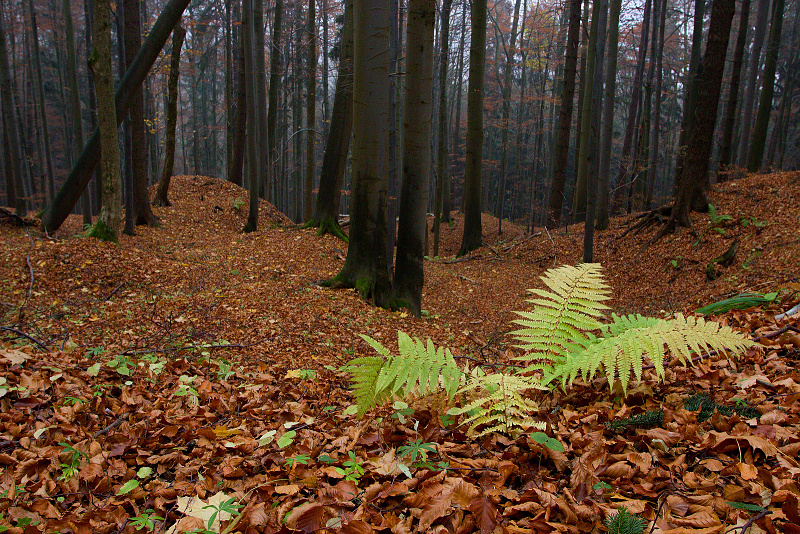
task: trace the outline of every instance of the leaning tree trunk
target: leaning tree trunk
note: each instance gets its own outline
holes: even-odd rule
[[[699,77],[697,101],[704,103],[695,107],[695,113],[688,139],[688,150],[678,186],[675,202],[672,208],[670,218],[655,239],[675,230],[677,226],[690,227],[691,223],[689,215],[693,205],[705,204],[704,186],[708,180],[709,163],[715,129],[719,99],[731,24],[735,7],[735,0],[713,0],[707,45]]]
[[[4,26],[2,16],[0,16],[0,92],[2,92],[2,114],[5,138],[8,144],[9,154],[12,164],[10,168],[13,177],[14,195],[16,216],[25,217],[27,205],[23,187],[23,170],[22,166],[23,160],[18,129],[16,109],[13,100],[13,90],[11,73],[6,46]]]
[[[403,123],[403,169],[399,208],[398,238],[393,286],[394,304],[408,308],[418,318],[421,314],[421,302],[424,279],[423,268],[427,230],[427,213],[431,151],[432,90],[433,86],[433,41],[435,21],[435,4],[427,0],[409,0],[408,12],[406,58],[406,80]]]
[[[170,206],[171,204],[168,198],[168,191],[171,177],[173,172],[175,152],[177,120],[178,86],[181,48],[185,37],[186,31],[182,26],[178,25],[173,32],[172,48],[168,86],[167,118],[165,134],[165,151],[164,164],[159,182],[152,202],[153,206]]]
[[[472,37],[470,47],[469,79],[467,101],[467,121],[464,208],[464,228],[461,247],[457,256],[462,256],[481,246],[482,242],[481,213],[481,178],[483,143],[483,108],[486,46],[487,0],[473,0],[471,10]]]
[[[130,104],[134,92],[143,82],[150,68],[158,56],[173,28],[178,22],[190,0],[169,0],[151,29],[136,57],[119,84],[116,94],[115,103],[117,125],[121,122]],[[72,210],[89,181],[100,159],[100,133],[96,130],[85,147],[66,180],[52,201],[42,213],[41,220],[43,228],[50,232],[57,230]]]
[[[353,0],[347,0],[345,6],[340,58],[330,126],[321,168],[319,188],[312,220],[306,225],[318,228],[318,235],[329,233],[347,242],[347,237],[341,230],[338,223],[340,192],[344,177],[351,138],[353,118]]]
[[[566,170],[569,147],[569,137],[573,113],[578,48],[580,33],[581,9],[581,0],[570,0],[569,22],[566,48],[565,53],[564,76],[560,110],[557,129],[555,148],[553,156],[549,210],[549,223],[556,227],[560,224],[561,213],[564,199],[564,191],[566,180]]]
[[[353,112],[352,197],[349,245],[346,260],[339,274],[324,284],[333,287],[355,287],[363,299],[372,299],[373,305],[386,307],[391,297],[391,284],[388,273],[386,252],[387,236],[388,156],[387,152],[391,86],[389,78],[389,0],[374,0],[370,2],[354,2],[354,69]]]
[[[107,241],[117,241],[121,216],[122,186],[119,170],[120,160],[117,129],[118,123],[114,102],[113,79],[111,64],[110,33],[110,0],[95,0],[95,28],[94,41],[95,49],[90,66],[93,72],[98,105],[98,113],[100,136],[100,145],[102,149],[102,169],[103,177],[102,206],[98,220],[88,235]]]

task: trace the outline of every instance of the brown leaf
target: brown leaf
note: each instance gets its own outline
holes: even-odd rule
[[[476,522],[480,529],[481,534],[492,534],[499,521],[499,516],[494,504],[490,502],[484,492],[474,498],[470,504],[469,509],[475,517]]]
[[[313,502],[307,502],[293,509],[285,521],[286,525],[290,528],[297,530],[301,530],[307,534],[319,531],[325,524],[325,513],[323,505]]]

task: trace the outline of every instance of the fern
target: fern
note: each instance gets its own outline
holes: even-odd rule
[[[359,417],[364,415],[371,407],[384,404],[396,395],[406,398],[413,396],[424,396],[443,388],[451,402],[461,384],[463,373],[458,367],[449,349],[435,347],[429,338],[426,343],[418,339],[413,339],[403,332],[398,332],[399,355],[392,355],[390,351],[377,341],[367,335],[360,335],[381,356],[361,357],[350,361],[349,366],[351,371],[354,394],[357,404]]]
[[[511,333],[527,353],[517,359],[530,362],[526,370],[540,370],[542,374],[541,383],[547,385],[557,379],[564,388],[581,374],[588,380],[602,368],[612,386],[618,378],[625,392],[632,376],[640,380],[645,355],[651,360],[659,378],[664,379],[663,357],[668,351],[685,363],[690,362],[692,355],[711,350],[729,350],[736,354],[754,344],[727,326],[679,314],[671,320],[644,317],[639,315],[619,316],[612,314],[612,323],[604,324],[599,321],[607,307],[601,303],[608,299],[608,286],[604,283],[600,264],[583,264],[576,266],[565,266],[547,271],[542,279],[552,291],[529,290],[540,297],[529,301],[535,305],[531,312],[518,312],[524,319],[513,321],[525,327]],[[591,330],[599,330],[600,336],[592,335]]]
[[[497,431],[509,434],[514,427],[534,427],[542,431],[546,426],[544,422],[533,420],[530,415],[538,410],[538,405],[533,401],[524,397],[523,392],[530,389],[548,389],[529,377],[500,373],[494,373],[489,375],[475,376],[459,391],[464,392],[477,390],[479,394],[477,398],[460,408],[451,409],[448,413],[452,415],[469,414],[460,424],[469,426],[468,433],[475,435],[477,428],[486,425],[476,436],[480,436]]]
[[[518,360],[529,362],[528,370],[541,369],[544,374],[543,383],[548,383],[557,375],[555,371],[563,366],[574,353],[585,349],[592,339],[585,333],[598,328],[603,324],[598,320],[607,308],[602,302],[609,299],[609,287],[603,282],[600,264],[581,264],[576,267],[566,266],[549,270],[541,278],[551,291],[536,289],[527,290],[539,297],[527,301],[535,305],[533,312],[515,312],[523,318],[513,322],[524,327],[513,332],[515,339],[521,342],[518,346],[528,352]]]

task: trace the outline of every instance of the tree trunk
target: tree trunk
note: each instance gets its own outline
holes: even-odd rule
[[[570,0],[569,23],[566,49],[565,54],[564,77],[559,117],[556,132],[556,143],[553,157],[549,211],[549,223],[555,228],[560,224],[561,214],[564,199],[566,176],[566,170],[569,147],[569,138],[573,113],[576,74],[577,66],[577,55],[580,33],[581,11],[581,0]]]
[[[279,155],[276,146],[276,133],[278,106],[278,94],[282,69],[282,60],[280,46],[282,34],[284,0],[276,0],[273,23],[270,52],[270,69],[269,100],[267,120],[269,164],[272,168],[279,160]],[[277,182],[273,179],[269,185],[268,200],[277,205]]]
[[[342,33],[341,50],[332,113],[331,122],[321,168],[319,189],[314,214],[308,226],[319,227],[318,235],[330,233],[346,241],[348,240],[339,227],[338,220],[341,191],[350,146],[353,121],[353,0],[347,0],[345,5],[344,22]]]
[[[158,221],[151,210],[147,185],[147,145],[145,135],[144,94],[141,85],[138,90],[134,92],[129,110],[130,115],[131,147],[132,195],[132,205],[135,216],[135,225],[159,226]],[[141,45],[140,0],[124,0],[124,21],[125,63],[128,67],[132,64]]]
[[[473,0],[471,8],[471,19],[472,35],[470,49],[469,82],[468,86],[466,156],[464,203],[464,232],[458,256],[462,256],[481,246],[482,242],[481,213],[481,178],[483,143],[483,110],[486,44],[487,0]]]
[[[310,221],[312,216],[313,186],[316,173],[315,163],[316,157],[315,147],[316,133],[316,73],[317,67],[315,0],[309,0],[308,15],[308,84],[306,130],[306,170],[304,195],[304,212],[303,217],[305,221]]]
[[[656,78],[653,92],[655,100],[650,127],[651,132],[650,151],[650,157],[647,186],[647,193],[645,205],[646,209],[652,209],[655,184],[657,180],[660,157],[659,153],[660,141],[663,73],[663,55],[667,4],[666,0],[662,0],[659,10],[658,21],[654,21],[653,37],[654,43],[653,48],[656,66]]]
[[[243,0],[242,29],[242,37],[245,61],[245,71],[247,122],[246,147],[249,200],[248,218],[242,232],[248,233],[256,231],[258,222],[259,188],[260,165],[261,159],[257,153],[258,122],[256,109],[257,77],[256,57],[257,51],[254,34],[258,32],[255,22],[257,14],[256,0]]]
[[[510,109],[511,88],[512,82],[511,78],[519,19],[519,13],[521,0],[515,0],[514,14],[512,22],[512,28],[508,46],[505,50],[506,59],[502,91],[503,103],[501,129],[502,129],[501,152],[500,171],[498,193],[496,207],[496,215],[498,219],[498,234],[502,234],[502,220],[504,216],[504,205],[506,182],[506,178],[508,159],[508,136]]]
[[[164,164],[158,185],[152,202],[154,206],[170,206],[171,204],[168,198],[168,191],[171,177],[173,172],[175,151],[175,138],[177,123],[178,86],[180,62],[180,54],[186,31],[182,26],[178,25],[173,32],[172,49],[168,85],[167,118],[165,136],[165,151]]]
[[[449,54],[449,21],[451,10],[452,0],[443,0],[441,12],[441,28],[439,70],[439,108],[438,119],[436,188],[434,206],[434,237],[433,258],[439,255],[440,227],[442,219],[443,199],[445,184],[450,180],[447,144],[448,140],[448,126],[449,120],[447,112],[447,85]]]
[[[761,170],[770,116],[772,111],[772,102],[774,94],[775,78],[784,11],[785,0],[773,0],[773,13],[768,44],[765,56],[764,68],[762,78],[763,82],[758,111],[753,133],[753,140],[748,159],[748,172],[757,172]]]
[[[54,178],[51,144],[47,114],[41,63],[41,58],[37,23],[33,0],[29,0],[29,8],[31,20],[31,37],[33,61],[33,67],[35,79],[37,108],[42,126],[42,133],[44,153],[47,190],[42,190],[45,199],[49,202],[55,193]],[[72,53],[74,58],[74,45]]]
[[[455,115],[452,142],[452,150],[455,157],[460,152],[461,112],[463,80],[464,60],[466,25],[466,15],[469,5],[465,2],[462,9],[460,40],[458,56],[458,65],[456,75],[457,82],[455,96]],[[445,186],[445,191],[443,195],[443,211],[446,218],[446,222],[450,222],[451,200],[451,194],[452,178]],[[463,211],[464,196],[462,188],[462,200],[459,206],[460,211]],[[454,157],[454,167],[455,162],[458,158]],[[454,171],[451,176],[456,174]]]
[[[129,106],[133,93],[143,82],[150,68],[190,0],[169,0],[147,37],[133,63],[128,69],[117,90],[115,101],[117,125],[121,121]],[[49,232],[57,230],[72,210],[89,181],[94,170],[100,160],[100,134],[95,131],[60,189],[53,200],[43,212],[41,219],[43,228]]]
[[[67,79],[70,96],[69,107],[71,112],[72,134],[69,144],[69,149],[73,157],[73,161],[77,161],[84,143],[83,128],[77,70],[77,64],[72,14],[69,0],[62,0],[62,11],[65,23],[65,29],[67,60]],[[82,196],[82,204],[81,209],[84,224],[92,222],[90,195],[87,190]]]
[[[94,35],[94,46],[93,61],[89,64],[93,72],[98,103],[98,112],[100,136],[100,144],[102,148],[102,168],[103,176],[102,207],[98,220],[88,235],[107,241],[117,241],[121,216],[122,185],[119,172],[118,121],[114,98],[110,43],[111,32],[110,21],[110,0],[95,0]]]
[[[236,36],[235,41],[236,56],[237,100],[234,130],[233,156],[229,173],[229,181],[241,187],[243,184],[243,166],[246,143],[247,102],[246,93],[247,83],[245,67],[245,51],[241,34],[241,24],[236,24],[234,31]],[[234,18],[236,18],[240,5],[237,1],[234,5]],[[281,0],[276,1],[281,4]]]
[[[346,260],[339,274],[325,284],[334,287],[355,287],[363,299],[372,299],[373,305],[386,307],[391,297],[391,287],[386,260],[387,232],[387,190],[389,106],[391,87],[389,76],[389,0],[374,0],[370,2],[354,2],[354,71],[353,116],[352,197],[349,245]]]
[[[753,122],[752,118],[756,97],[758,75],[761,64],[761,52],[766,32],[770,0],[758,0],[758,6],[753,40],[748,67],[748,73],[742,112],[742,124],[736,163],[737,167],[744,169],[747,165],[751,140],[750,136]]]
[[[23,178],[24,171],[22,167],[23,160],[18,129],[17,113],[13,97],[14,93],[6,43],[3,17],[0,13],[0,92],[2,92],[2,114],[5,138],[8,144],[8,153],[12,163],[10,168],[13,186],[13,198],[15,202],[15,214],[23,218],[26,214],[27,204],[24,191]],[[12,197],[11,191],[8,197]]]
[[[676,197],[669,221],[662,229],[658,237],[674,230],[676,226],[691,227],[691,222],[689,216],[692,206],[705,202],[703,189],[708,179],[709,163],[716,121],[717,109],[719,100],[732,19],[735,7],[735,0],[713,0],[707,45],[699,76],[699,90],[696,100],[704,104],[696,106],[691,132],[688,137],[688,147],[686,159],[680,178]]]
[[[598,174],[599,186],[597,213],[595,227],[598,231],[607,229],[609,224],[609,185],[612,150],[615,99],[618,53],[619,23],[621,8],[621,0],[612,0],[610,6],[608,42],[608,62],[605,75],[605,89],[602,114],[601,142],[599,168]]]
[[[742,8],[732,66],[732,74],[725,111],[722,138],[720,144],[720,152],[719,165],[717,173],[717,181],[726,181],[730,176],[727,168],[731,163],[732,144],[737,108],[741,75],[744,53],[747,42],[747,36],[749,25],[749,14],[750,0],[742,0]]]
[[[406,57],[406,80],[403,125],[403,172],[399,208],[398,240],[393,285],[393,293],[396,305],[408,308],[416,317],[421,317],[421,300],[424,281],[423,261],[427,231],[427,211],[429,191],[430,168],[433,73],[433,43],[435,20],[435,4],[429,0],[409,0],[408,11]]]

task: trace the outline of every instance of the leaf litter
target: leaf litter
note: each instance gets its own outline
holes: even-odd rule
[[[798,174],[783,173],[718,184],[710,194],[716,213],[731,215],[722,222],[694,213],[694,231],[684,230],[640,251],[656,228],[621,236],[637,219],[633,215],[612,220],[612,228],[597,234],[596,254],[615,292],[614,311],[667,316],[747,292],[781,291],[775,302],[715,317],[761,342],[737,361],[712,353],[687,369],[670,364],[664,384],[649,369],[621,400],[603,378],[536,396],[548,441],[536,432],[470,438],[435,398],[422,399],[401,410],[385,407],[360,420],[352,415],[348,375],[341,366],[354,357],[373,354],[359,333],[396,349],[397,329],[451,348],[458,361],[496,365],[517,353],[507,335],[514,310],[526,309],[527,288],[539,287],[538,276],[550,266],[580,261],[582,230],[576,226],[530,234],[508,222],[498,236],[496,219],[483,215],[484,246],[464,259],[454,260],[464,222],[456,212],[453,227],[443,226],[441,258],[425,262],[424,318],[372,308],[351,291],[325,291],[313,283],[336,274],[346,255],[346,244],[296,227],[268,204],[260,203],[260,231],[242,235],[247,194],[226,181],[184,175],[173,180],[172,207],[156,209],[162,228],[139,228],[116,245],[80,237],[80,218],[72,216],[55,236],[9,226],[0,226],[0,467],[0,528],[13,532],[184,532],[200,529],[235,532],[601,532],[607,515],[621,507],[648,520],[647,532],[800,532],[798,414],[800,410],[800,318],[773,318],[798,303]],[[701,392],[711,398],[708,419],[684,406],[684,400]],[[735,239],[739,250],[730,265],[709,264],[728,250]],[[661,411],[649,424],[610,424]],[[410,448],[426,453],[411,462]]]

